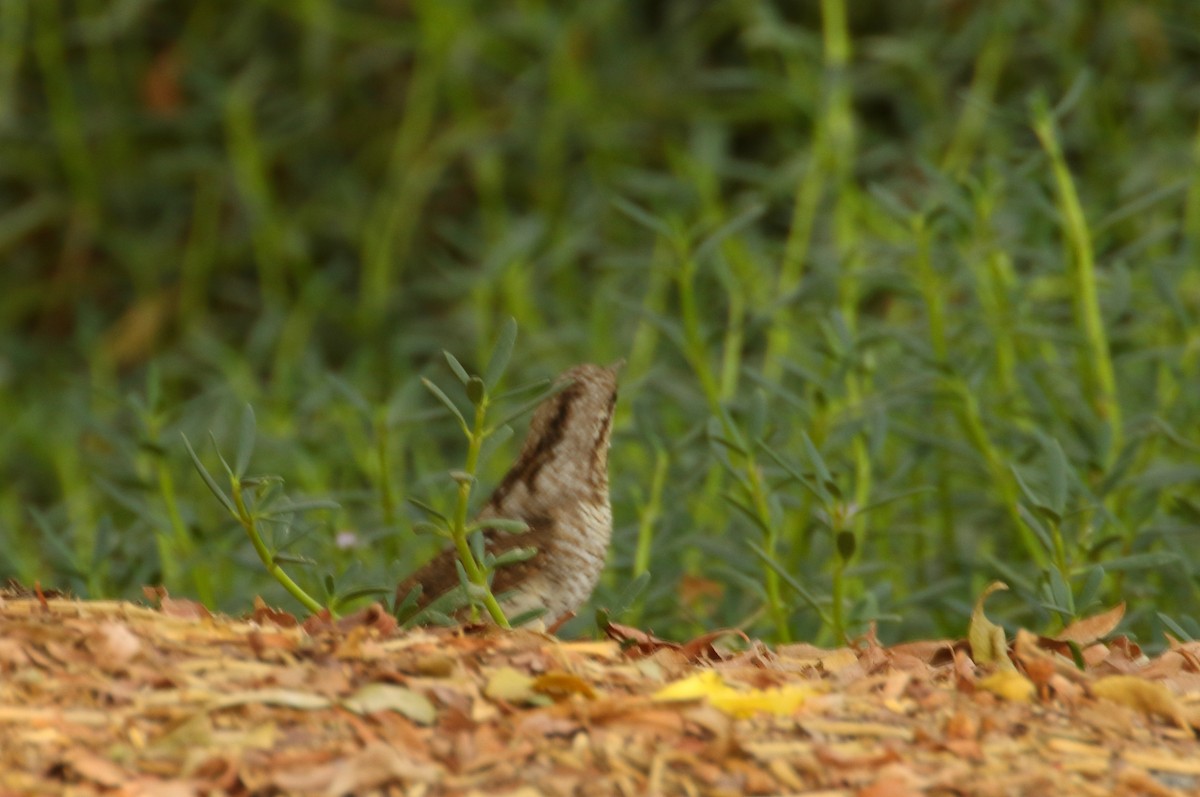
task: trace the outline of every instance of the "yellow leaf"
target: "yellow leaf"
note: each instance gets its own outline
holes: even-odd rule
[[[722,691],[726,691],[730,689],[715,671],[708,670],[667,685],[654,694],[653,699],[661,701],[682,701],[698,699]]]
[[[707,699],[710,704],[719,710],[736,717],[747,717],[759,712],[765,712],[781,715],[791,714],[817,690],[805,685],[793,685],[767,690],[739,690],[727,685],[715,671],[705,671],[672,683],[654,693],[654,699],[667,702]]]
[[[979,686],[984,689],[997,695],[1002,698],[1011,702],[1030,702],[1036,693],[1036,687],[1030,680],[1013,669],[1006,669],[994,673],[979,681]]]
[[[1182,709],[1174,696],[1163,684],[1128,675],[1115,675],[1102,678],[1091,685],[1091,692],[1097,696],[1132,708],[1145,714],[1158,716],[1173,721],[1182,728],[1189,729],[1189,724]]]
[[[484,695],[493,700],[500,700],[511,703],[520,703],[545,705],[551,702],[545,695],[538,694],[534,689],[535,679],[510,667],[502,667],[491,674],[484,690]]]
[[[1008,656],[1004,629],[988,620],[984,611],[984,602],[993,592],[1009,589],[1003,582],[996,581],[987,587],[977,601],[973,610],[968,633],[968,639],[971,649],[972,657],[976,664],[994,663],[1007,671],[1015,668]]]
[[[740,692],[733,690],[723,693],[719,693],[708,698],[711,705],[724,712],[739,718],[749,717],[756,713],[763,712],[781,716],[793,714],[806,699],[818,691],[808,686],[794,685],[775,689]]]

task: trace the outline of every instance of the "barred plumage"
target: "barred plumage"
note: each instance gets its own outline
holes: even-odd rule
[[[532,559],[497,569],[493,586],[494,594],[512,593],[501,605],[509,617],[540,606],[546,608],[545,620],[549,624],[576,610],[591,596],[603,568],[612,530],[607,463],[615,402],[617,368],[582,364],[563,373],[557,381],[571,384],[537,407],[518,458],[479,513],[479,518],[510,518],[526,521],[531,531],[516,536],[486,531],[487,547],[494,555],[516,547],[536,546],[538,552]],[[419,583],[423,588],[418,607],[423,607],[458,585],[454,548],[447,548],[397,586],[397,598],[402,599]]]

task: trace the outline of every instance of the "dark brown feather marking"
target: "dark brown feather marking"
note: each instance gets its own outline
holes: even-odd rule
[[[504,599],[505,611],[526,609],[540,604],[556,618],[575,610],[590,594],[602,569],[612,530],[607,471],[608,452],[616,395],[616,366],[606,368],[583,363],[560,376],[559,383],[570,380],[565,389],[543,402],[535,411],[519,457],[484,505],[480,517],[501,517],[524,520],[530,528],[526,534],[510,535],[493,530],[485,531],[486,548],[495,557],[519,547],[534,547],[537,553],[529,560],[500,568],[494,573],[493,592],[510,596]],[[404,598],[416,583],[425,589],[417,605],[422,608],[458,586],[456,552],[451,545],[398,585],[397,600]]]
[[[552,457],[556,448],[563,438],[575,400],[583,389],[580,385],[575,384],[553,397],[557,404],[554,414],[550,420],[543,435],[537,439],[535,447],[527,453],[523,452],[514,467],[508,472],[489,498],[488,505],[495,507],[500,505],[516,484],[521,483],[531,485],[541,470]]]

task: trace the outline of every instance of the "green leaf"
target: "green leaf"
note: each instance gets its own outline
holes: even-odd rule
[[[469,579],[465,568],[459,559],[455,559],[454,562],[459,582],[461,592],[471,604],[478,605],[484,597],[484,588],[472,583]]]
[[[548,610],[544,607],[539,606],[528,610],[517,615],[509,620],[511,626],[515,628],[526,624],[542,617]]]
[[[1177,553],[1163,551],[1161,552],[1151,552],[1120,557],[1105,561],[1105,568],[1110,572],[1127,572],[1160,568],[1171,565],[1175,565],[1181,562],[1181,558]]]
[[[212,443],[219,460],[231,483],[239,480],[239,478],[235,473],[223,456],[214,434],[210,430],[209,438]]]
[[[1191,642],[1196,640],[1195,636],[1191,634],[1178,623],[1164,613],[1156,613],[1158,618],[1169,631],[1184,641]]]
[[[474,532],[469,535],[468,540],[471,553],[477,563],[483,562],[486,551],[486,547],[484,535],[480,532]]]
[[[831,619],[821,606],[816,597],[797,581],[793,575],[761,547],[754,542],[749,540],[745,543],[762,559],[764,563],[777,573],[790,588],[798,594],[805,603],[818,613],[824,623],[831,624]]]
[[[726,406],[720,405],[717,410],[717,416],[709,420],[709,435],[719,434],[719,430],[723,430],[726,436],[732,436],[731,445],[743,452],[747,451],[749,447],[740,426],[736,423]]]
[[[1047,483],[1049,508],[1060,518],[1064,515],[1066,510],[1069,469],[1069,464],[1062,448],[1057,439],[1043,435],[1039,435],[1040,441],[1047,458]]]
[[[210,473],[200,460],[185,434],[181,433],[185,447],[195,467],[210,490],[226,509],[231,516],[238,518],[239,514],[235,504],[219,487]]]
[[[1081,645],[1077,642],[1072,640],[1068,640],[1067,645],[1071,653],[1072,660],[1078,670],[1082,671],[1086,669],[1086,661],[1083,655],[1083,650]]]
[[[807,475],[802,473],[764,443],[760,443],[760,448],[778,464],[791,478],[800,483],[818,499],[827,510],[831,508],[834,502],[832,497],[823,486],[815,482]]]
[[[432,506],[419,499],[407,496],[406,501],[429,515],[442,521],[445,525],[450,526],[450,518]]]
[[[518,519],[496,518],[488,518],[475,521],[467,526],[468,532],[472,532],[482,529],[493,529],[508,534],[523,534],[528,532],[532,529],[527,522]]]
[[[1033,512],[1022,503],[1018,503],[1017,510],[1020,517],[1035,534],[1047,552],[1054,552],[1054,546],[1051,534]]]
[[[443,350],[443,354],[452,371],[462,384],[466,386],[471,377],[466,370],[457,359],[448,350]]]
[[[619,196],[613,196],[610,201],[617,209],[636,222],[661,235],[672,240],[676,237],[674,232],[668,224],[631,202]]]
[[[817,478],[816,483],[819,488],[819,496],[826,506],[833,503],[833,497],[840,498],[840,493],[826,464],[807,432],[801,430],[801,435],[806,453],[814,469]]]
[[[427,608],[418,616],[431,623],[440,626],[446,627],[457,626],[457,621],[450,615],[434,609]]]
[[[261,493],[284,484],[283,478],[277,475],[266,474],[252,477],[245,477],[238,480],[243,489],[252,489]]]
[[[1104,567],[1097,564],[1090,568],[1087,573],[1084,584],[1079,593],[1078,608],[1080,612],[1085,611],[1096,602],[1106,573]]]
[[[932,486],[918,487],[892,494],[888,494],[866,504],[856,510],[855,514],[860,515],[882,507],[887,505],[919,494],[935,492],[936,488]]]
[[[277,552],[271,555],[271,560],[273,564],[293,564],[307,566],[313,566],[319,563],[315,559],[306,556],[281,552]]]
[[[489,392],[495,389],[508,365],[515,343],[518,329],[516,319],[511,316],[504,324],[493,348],[487,365],[484,371],[483,382]]]
[[[1074,597],[1064,575],[1057,568],[1049,569],[1047,586],[1049,591],[1051,602],[1047,607],[1068,617],[1075,617]]]
[[[734,496],[728,493],[723,493],[722,498],[748,519],[765,535],[770,535],[770,530],[762,518],[751,508],[743,502]]]
[[[411,530],[414,535],[422,536],[427,534],[445,537],[449,537],[450,533],[448,529],[438,524],[427,521],[416,521],[411,525]]]
[[[1010,468],[1021,492],[1032,507],[1040,512],[1057,525],[1061,520],[1061,514],[1056,513],[1043,496],[1034,490],[1025,480],[1016,466],[1010,463]],[[1048,546],[1048,551],[1053,548]]]
[[[695,250],[694,255],[695,260],[701,260],[725,240],[751,224],[761,217],[767,209],[767,204],[756,202],[719,227],[715,231],[705,238]]]
[[[394,593],[394,589],[379,587],[361,587],[349,591],[339,596],[338,600],[340,604],[345,604],[362,598],[369,597],[390,595]]]
[[[46,543],[59,560],[54,565],[66,571],[75,578],[83,579],[87,578],[86,569],[86,564],[81,561],[77,561],[77,554],[68,542],[64,529],[55,527],[43,512],[31,506],[29,512],[40,533],[39,541]]]
[[[478,406],[483,402],[486,396],[486,387],[483,381],[478,377],[472,376],[468,381],[466,385],[466,391],[468,398],[474,406]]]
[[[511,425],[505,425],[488,430],[486,438],[480,450],[479,463],[480,468],[488,461],[498,448],[511,439],[514,433]]]
[[[509,549],[493,559],[492,566],[498,568],[530,560],[537,555],[538,548],[531,546]]]
[[[435,384],[427,378],[422,377],[421,382],[451,413],[457,420],[463,433],[468,436],[471,434],[470,429],[464,417],[461,412],[450,398]]]
[[[855,554],[857,547],[857,539],[853,532],[844,530],[837,533],[836,544],[839,556],[843,562],[848,562]]]
[[[1036,584],[1029,578],[1023,569],[1003,561],[991,554],[985,554],[983,558],[988,565],[1002,575],[1005,581],[1014,584],[1017,592],[1029,595],[1033,594],[1037,588]]]
[[[1190,485],[1200,483],[1200,466],[1188,464],[1178,465],[1156,465],[1146,468],[1143,472],[1129,480],[1130,484],[1154,490],[1161,490],[1182,485]]]
[[[398,603],[394,607],[392,613],[397,619],[406,618],[416,609],[420,597],[423,591],[423,586],[419,584],[414,585],[403,599],[398,599]]]
[[[746,455],[747,451],[737,443],[725,437],[721,434],[719,424],[715,418],[711,418],[707,438],[713,443],[718,444],[734,452],[742,455]]]
[[[1175,496],[1170,502],[1170,510],[1172,514],[1177,515],[1193,525],[1200,526],[1200,505],[1193,501],[1183,496]]]

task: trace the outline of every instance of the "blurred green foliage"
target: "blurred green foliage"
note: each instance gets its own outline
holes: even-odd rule
[[[676,636],[733,623],[768,637],[834,640],[877,619],[884,639],[962,633],[975,594],[997,576],[1015,588],[997,614],[1042,629],[1126,599],[1131,633],[1153,643],[1163,630],[1200,636],[1200,268],[1200,6],[1187,0],[1044,4],[1035,0],[777,3],[748,0],[555,3],[424,0],[253,0],[241,4],[139,0],[3,0],[0,24],[0,575],[71,588],[86,596],[135,596],[151,582],[237,612],[256,594],[287,601],[190,464],[180,437],[244,449],[243,406],[251,403],[259,421],[250,472],[278,474],[289,497],[331,497],[341,508],[300,513],[272,525],[270,546],[303,564],[297,578],[319,593],[393,583],[437,544],[412,535],[407,496],[446,507],[462,452],[453,421],[418,385],[421,374],[445,381],[444,348],[477,371],[508,316],[521,328],[508,386],[550,376],[577,362],[627,359],[612,457],[616,541],[596,606],[615,606],[628,585],[650,580],[624,617]],[[495,482],[516,449],[510,442],[481,466],[484,485]]]

